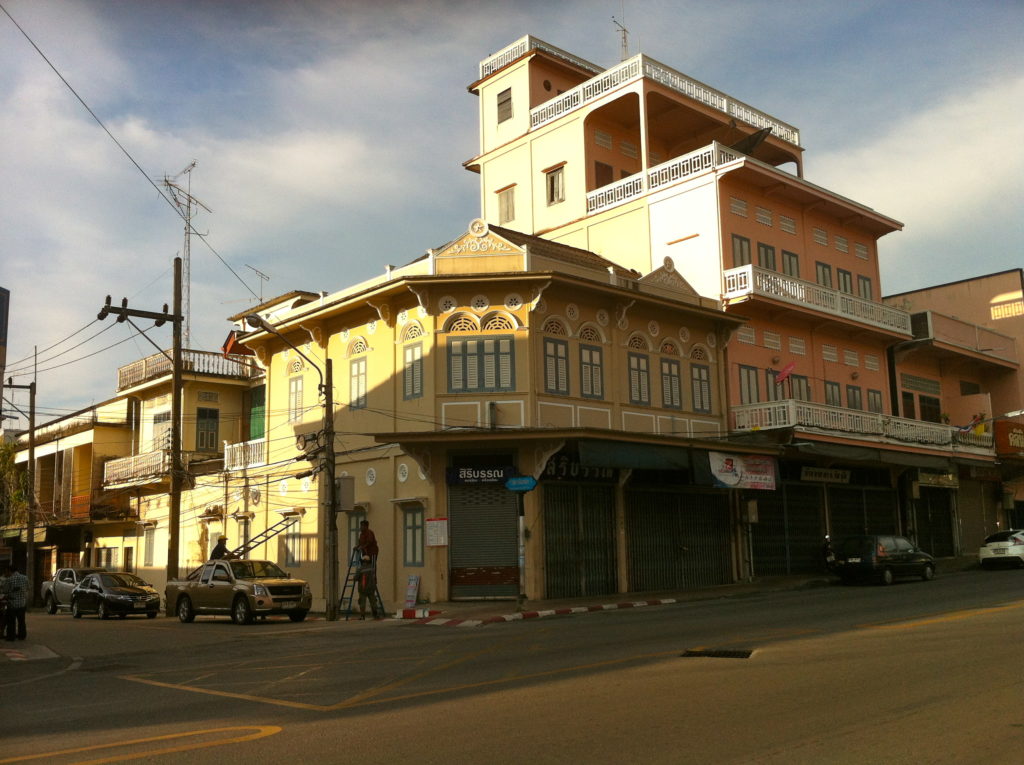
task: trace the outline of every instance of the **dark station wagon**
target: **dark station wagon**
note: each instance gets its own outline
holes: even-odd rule
[[[892,535],[857,535],[844,538],[834,547],[835,555],[832,570],[845,584],[857,581],[876,581],[887,585],[902,577],[919,577],[926,581],[931,580],[935,573],[935,563],[933,557],[920,549],[905,537]]]

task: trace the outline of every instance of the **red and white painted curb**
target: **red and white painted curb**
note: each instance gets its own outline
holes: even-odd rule
[[[437,626],[473,627],[496,623],[501,623],[555,616],[621,609],[671,604],[676,603],[677,599],[668,598],[652,600],[623,602],[588,606],[570,607],[554,609],[526,611],[511,614],[488,617],[480,619],[469,619],[447,618],[432,615],[424,617],[418,619],[418,623]],[[436,614],[442,612],[430,612]]]
[[[433,617],[443,612],[437,610],[433,610],[418,608],[404,608],[395,613],[393,618],[398,619],[421,619]]]

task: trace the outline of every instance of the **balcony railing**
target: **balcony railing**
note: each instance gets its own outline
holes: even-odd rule
[[[225,444],[224,453],[224,469],[228,471],[267,465],[267,442],[265,438],[260,438],[237,444]]]
[[[613,207],[640,196],[702,173],[738,159],[743,155],[716,142],[702,148],[675,158],[649,169],[645,175],[639,174],[628,177],[588,193],[587,198],[587,213],[594,213]]]
[[[126,483],[148,478],[155,478],[166,474],[170,467],[170,454],[168,450],[159,450],[128,457],[110,460],[104,464],[104,476],[103,480],[105,485]]]
[[[512,43],[496,53],[480,62],[479,75],[481,79],[487,76],[524,55],[532,49],[538,49],[570,62],[587,71],[597,72],[601,71],[599,67],[585,60],[531,36],[527,35]]]
[[[251,357],[236,355],[225,356],[220,353],[190,350],[182,350],[182,370],[191,374],[196,374],[249,379],[259,376],[260,372]],[[118,389],[122,390],[133,386],[172,373],[172,367],[169,350],[166,356],[162,354],[155,354],[122,367],[118,368]]]
[[[760,129],[771,128],[772,135],[799,147],[800,142],[799,132],[796,128],[685,75],[642,54],[638,54],[531,110],[531,128],[537,128],[567,113],[598,99],[611,90],[644,77],[648,78],[682,95],[689,97],[728,115],[742,120]]]
[[[739,432],[798,427],[811,428],[832,433],[865,437],[883,442],[933,446],[973,451],[990,451],[993,447],[993,435],[989,432],[977,433],[942,424],[906,419],[888,415],[848,409],[794,399],[785,400],[732,407],[733,430]]]
[[[814,308],[819,311],[907,335],[911,335],[911,318],[909,312],[885,304],[872,301],[757,266],[746,265],[724,271],[724,300],[729,301],[754,295],[768,297],[795,305]]]

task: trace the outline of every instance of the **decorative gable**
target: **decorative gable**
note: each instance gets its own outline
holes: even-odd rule
[[[435,258],[471,257],[476,256],[498,256],[513,255],[521,258],[525,251],[507,240],[491,232],[486,222],[481,219],[475,219],[470,224],[466,233],[445,246],[442,250],[435,253]]]
[[[669,257],[665,257],[663,266],[644,276],[639,280],[640,284],[647,285],[689,296],[698,296],[696,290],[675,269],[673,260]]]

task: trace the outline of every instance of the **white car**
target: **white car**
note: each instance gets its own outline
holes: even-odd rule
[[[987,537],[978,552],[979,562],[982,567],[988,567],[998,564],[1024,566],[1024,530],[1016,529],[997,532]]]

